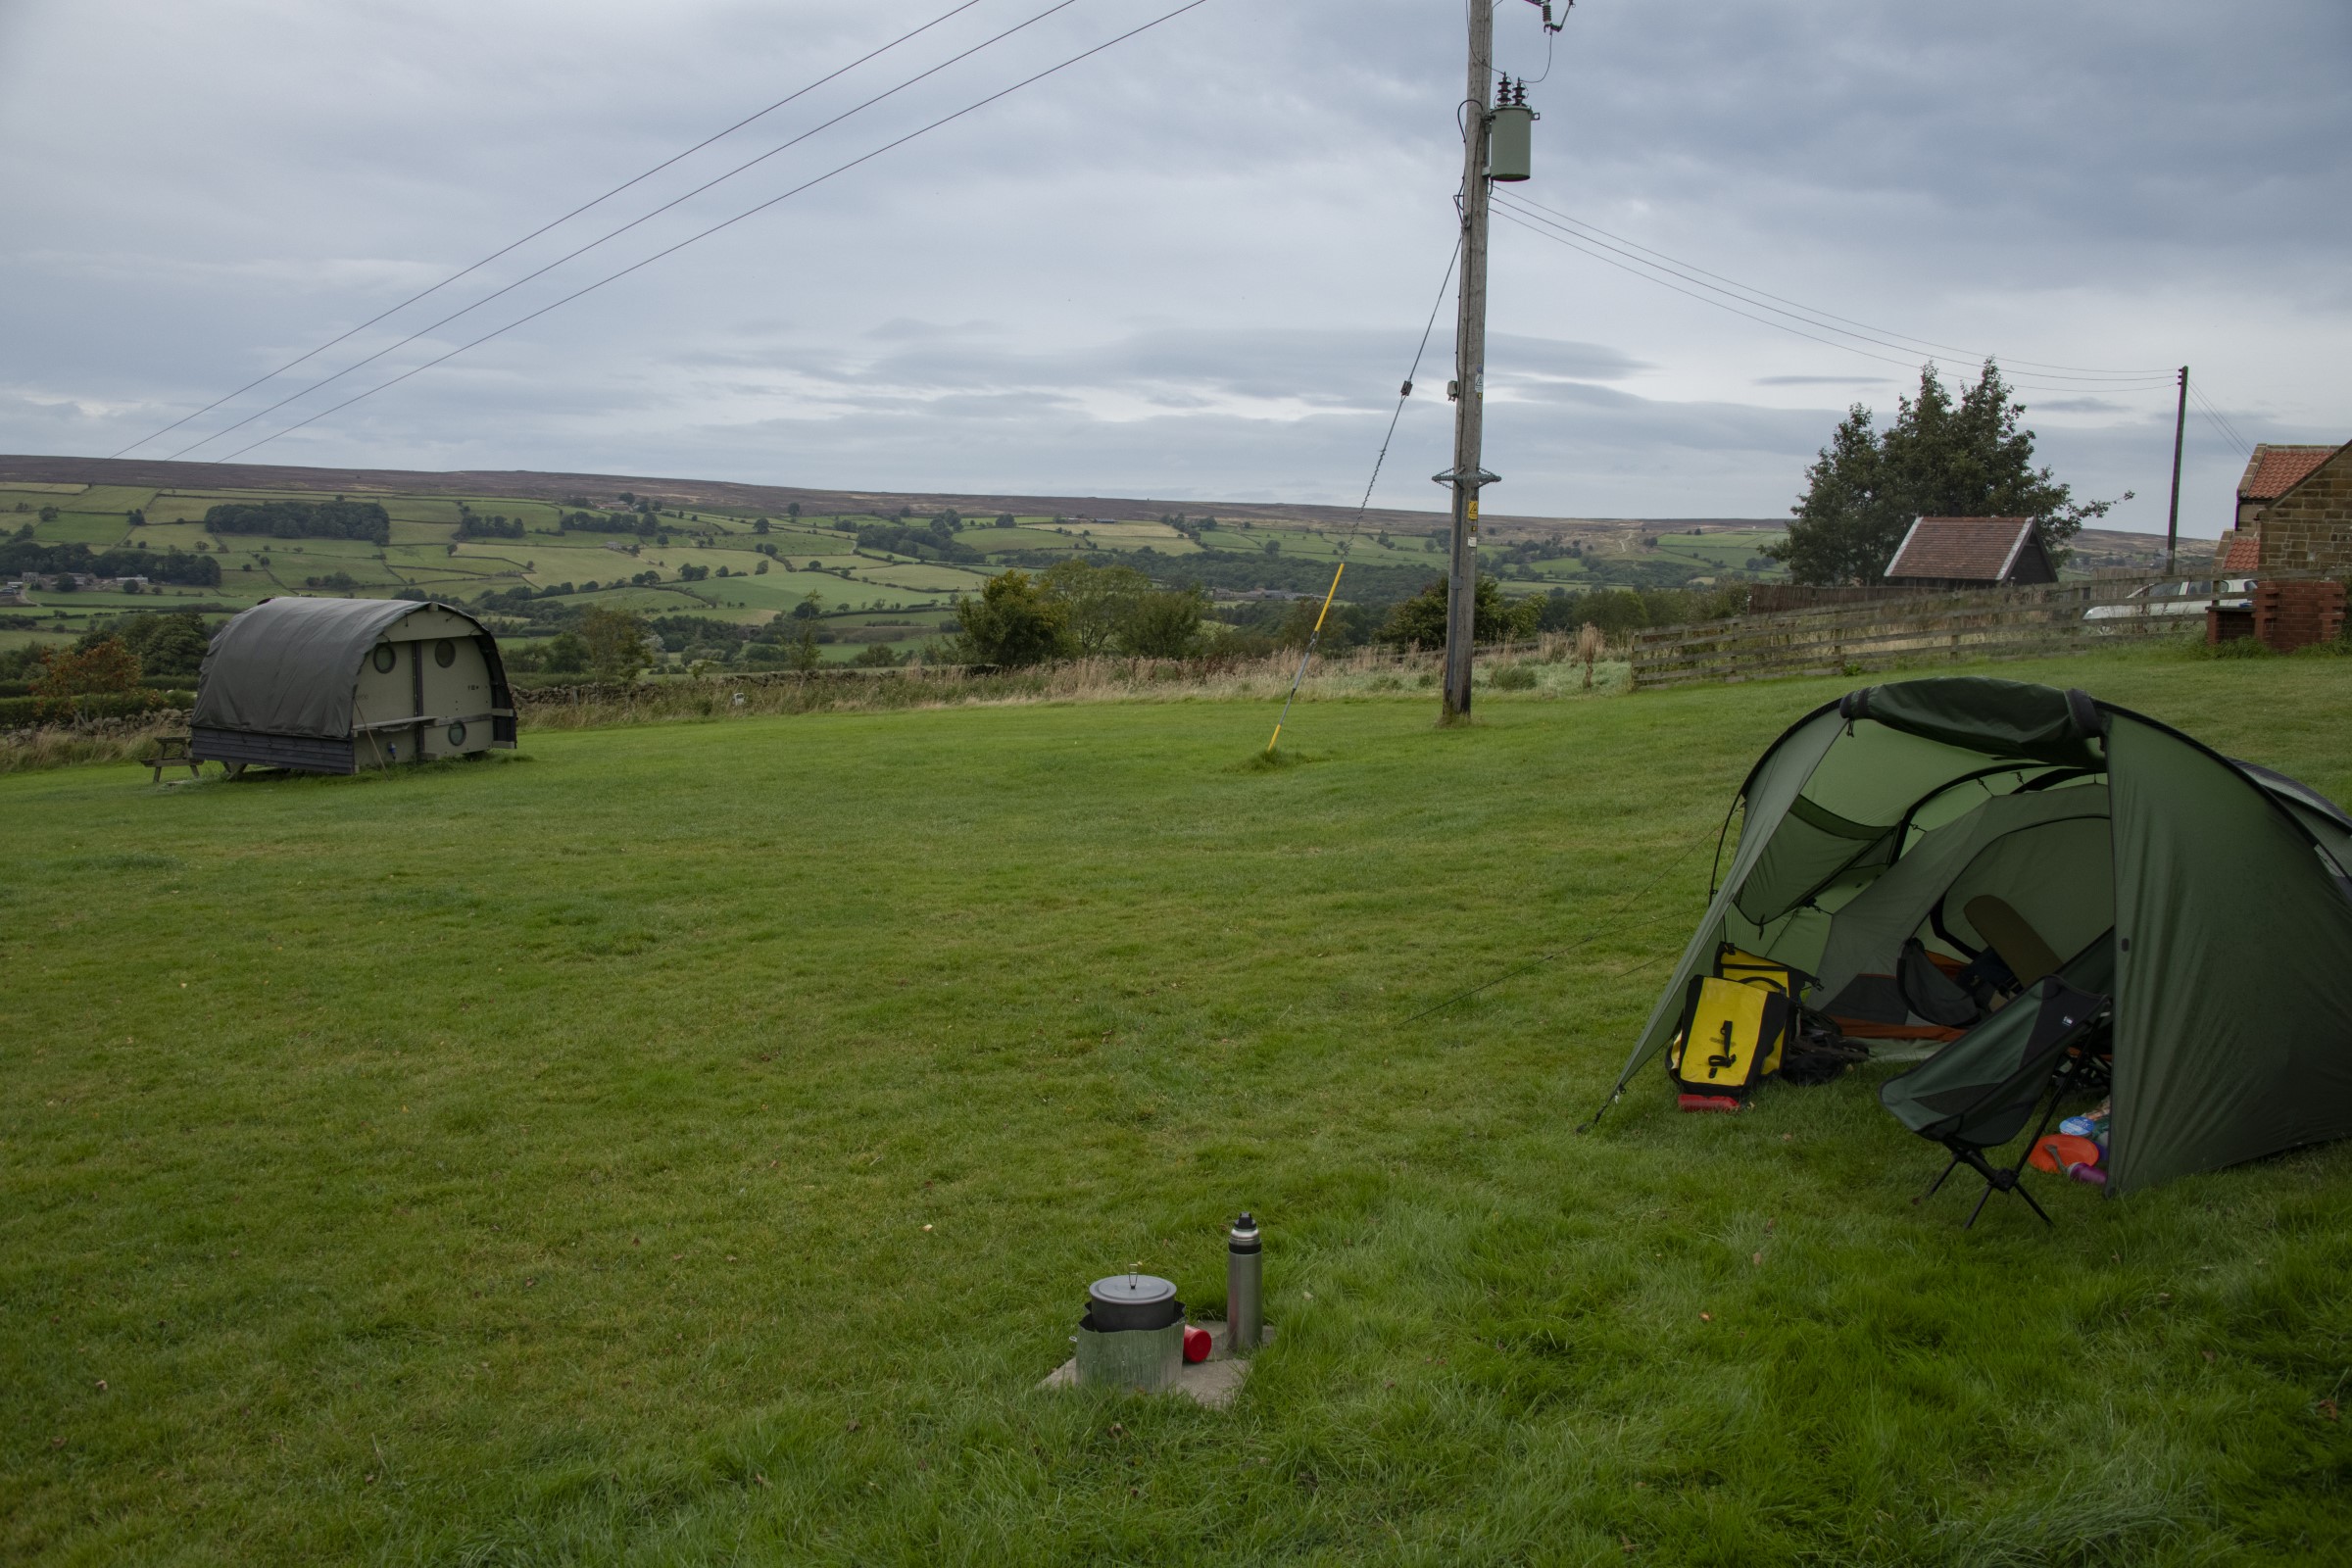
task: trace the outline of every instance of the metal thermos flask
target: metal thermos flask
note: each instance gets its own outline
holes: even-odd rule
[[[1241,1352],[1257,1348],[1261,1336],[1261,1244],[1258,1230],[1250,1213],[1243,1212],[1229,1234],[1227,1315],[1229,1334],[1229,1352]]]

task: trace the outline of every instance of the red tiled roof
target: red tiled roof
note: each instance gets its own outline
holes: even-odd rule
[[[2260,567],[2260,533],[2253,528],[2241,528],[2223,534],[2216,565],[2217,574],[2226,576],[2257,571]]]
[[[2236,489],[2241,502],[2267,502],[2278,499],[2340,449],[2336,446],[2262,444],[2257,445]]]
[[[2034,522],[2029,517],[1921,517],[1916,520],[1885,573],[1888,579],[1913,578],[1999,581],[2024,548]]]

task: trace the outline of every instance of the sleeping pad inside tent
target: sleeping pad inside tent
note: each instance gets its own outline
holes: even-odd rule
[[[1758,760],[1740,792],[1740,834],[1704,916],[1637,1045],[1615,1091],[1672,1041],[1691,977],[1708,974],[1725,944],[1801,972],[1800,1003],[1860,1044],[1901,1041],[1910,1054],[1951,1040],[2047,974],[2112,999],[2113,1103],[2108,1191],[2119,1192],[2352,1132],[2352,818],[2315,791],[2271,770],[2228,760],[2171,727],[2074,691],[1981,677],[1942,677],[1865,687],[1797,720]]]

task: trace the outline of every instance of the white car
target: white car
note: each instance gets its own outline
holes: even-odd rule
[[[2084,612],[2083,619],[2093,621],[2144,617],[2171,617],[2202,615],[2210,604],[2226,610],[2250,610],[2254,578],[2231,579],[2172,581],[2144,584],[2120,601],[2093,606]]]

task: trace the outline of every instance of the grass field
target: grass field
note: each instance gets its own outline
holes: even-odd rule
[[[2313,1150],[2115,1201],[2045,1181],[2054,1233],[2009,1203],[1964,1234],[1958,1195],[1911,1206],[1938,1161],[1876,1107],[1870,1080],[1766,1093],[1743,1117],[1678,1117],[1654,1069],[1591,1136],[1579,1137],[1699,907],[1725,798],[1774,733],[1846,683],[1796,682],[1582,702],[1485,701],[1479,726],[1439,732],[1428,697],[1304,704],[1290,723],[1303,765],[1254,768],[1272,709],[1234,702],[1022,707],[527,733],[518,758],[387,777],[155,787],[121,765],[0,777],[10,916],[0,927],[0,1560],[27,1563],[462,1562],[2165,1563],[2346,1561],[2352,1148]],[[1175,1278],[1198,1316],[1222,1304],[1222,1224],[1247,1205],[1265,1223],[1271,1347],[1235,1410],[1035,1391],[1062,1356],[1088,1279],[1136,1262]],[[2086,688],[2351,797],[2352,663],[2138,655],[1999,670]],[[1585,938],[1573,956],[1413,1023],[1439,998]]]

